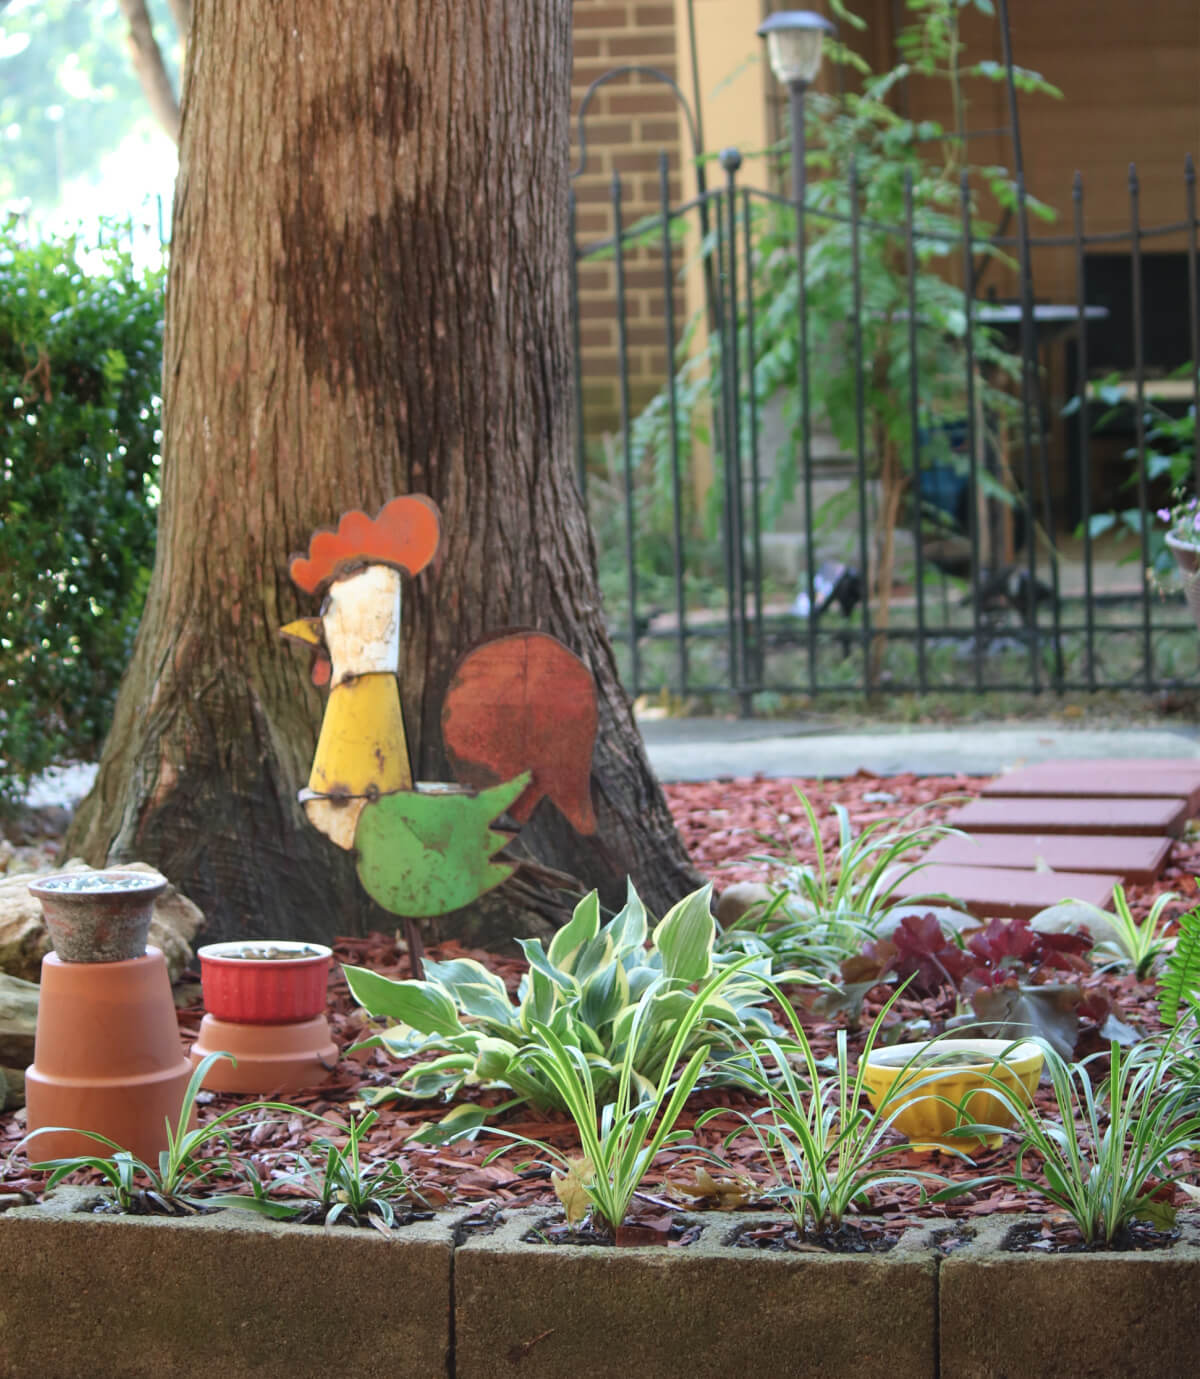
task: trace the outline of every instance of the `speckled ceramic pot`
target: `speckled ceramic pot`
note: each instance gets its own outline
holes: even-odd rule
[[[154,873],[113,870],[96,872],[66,872],[32,881],[28,889],[40,902],[54,951],[62,961],[70,963],[101,963],[127,961],[144,956],[155,901],[167,888],[166,878]]]

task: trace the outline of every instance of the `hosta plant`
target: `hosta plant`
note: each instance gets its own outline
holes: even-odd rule
[[[475,960],[427,962],[425,981],[391,980],[364,968],[345,967],[351,993],[368,1012],[393,1022],[366,1043],[382,1046],[397,1058],[418,1060],[375,1100],[398,1096],[451,1098],[468,1084],[504,1088],[537,1107],[566,1109],[561,1087],[535,1056],[539,1024],[587,1060],[599,1104],[611,1099],[627,1062],[633,1086],[647,1092],[699,1049],[728,1076],[737,1073],[730,1061],[739,1031],[778,1032],[766,1008],[769,958],[733,963],[737,955],[714,953],[715,923],[710,910],[711,885],[683,899],[651,930],[645,908],[630,883],[625,907],[603,925],[596,893],[586,896],[546,947],[537,939],[519,940],[529,964],[514,1004],[502,980]],[[736,967],[718,991],[709,980],[716,969]],[[465,1108],[455,1126],[483,1118],[474,1108]],[[675,1047],[679,1029],[688,1031],[682,1047]]]
[[[827,851],[814,806],[800,790],[795,792],[806,819],[816,859],[812,864],[765,855],[748,859],[769,865],[780,877],[770,905],[751,912],[723,931],[722,947],[772,958],[777,976],[786,969],[800,969],[824,976],[873,938],[880,920],[898,904],[895,894],[900,885],[927,864],[909,855],[942,837],[958,834],[957,830],[930,822],[911,827],[909,814],[889,826],[883,820],[854,833],[847,808],[836,803],[837,847]]]

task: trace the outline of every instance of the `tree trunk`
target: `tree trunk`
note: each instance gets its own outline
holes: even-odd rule
[[[349,507],[374,512],[396,492],[427,492],[442,508],[444,535],[436,562],[405,589],[401,688],[416,777],[449,780],[438,728],[443,697],[458,657],[482,634],[516,624],[554,633],[592,668],[601,712],[592,786],[599,833],[580,839],[545,800],[521,834],[520,850],[618,904],[627,872],[658,912],[696,882],[653,777],[617,675],[597,592],[593,543],[570,465],[567,179],[570,48],[570,0],[465,0],[361,5],[353,0],[196,0],[189,46],[167,307],[163,488],[154,579],[95,788],[79,811],[67,846],[94,862],[139,858],[154,863],[207,912],[210,936],[323,936],[397,924],[362,895],[350,858],[307,825],[295,799],[307,776],[323,705],[302,657],[276,635],[281,623],[319,611],[289,584],[285,559]],[[563,913],[557,877],[531,867],[485,901],[483,935],[500,939]]]
[[[119,0],[119,5],[128,25],[127,40],[132,65],[155,119],[172,140],[177,143],[179,139],[180,110],[144,0]]]

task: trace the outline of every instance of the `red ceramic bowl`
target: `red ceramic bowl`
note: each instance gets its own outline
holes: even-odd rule
[[[244,940],[205,945],[198,950],[206,1010],[219,1020],[247,1024],[287,1024],[311,1019],[324,1012],[332,950],[325,946],[285,940]],[[260,958],[236,956],[250,948],[295,953],[295,957]]]

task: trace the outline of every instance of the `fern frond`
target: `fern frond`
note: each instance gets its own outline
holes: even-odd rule
[[[1159,1014],[1164,1024],[1172,1025],[1176,1022],[1181,1002],[1196,999],[1193,994],[1200,985],[1200,906],[1180,917],[1175,949],[1168,957],[1158,983]]]

